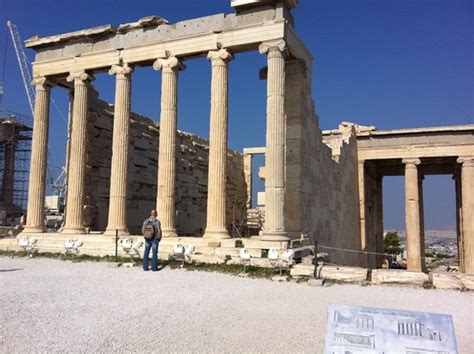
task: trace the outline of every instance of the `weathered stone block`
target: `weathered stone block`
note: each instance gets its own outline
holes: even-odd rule
[[[412,272],[404,270],[390,269],[377,269],[372,271],[372,283],[377,285],[382,284],[396,284],[401,285],[422,286],[429,281],[429,277],[427,274],[419,272]]]
[[[367,279],[368,270],[364,268],[353,267],[335,266],[324,266],[320,267],[319,266],[317,271],[319,275],[319,277],[325,279],[333,281],[342,282],[347,282],[351,283],[353,282],[358,283],[366,281]]]
[[[465,288],[469,290],[474,290],[474,275],[466,274],[458,273],[460,274],[456,274],[457,278],[460,279],[460,280]]]
[[[463,285],[461,281],[455,274],[443,273],[431,273],[431,277],[433,285],[434,288],[439,289],[462,289]]]
[[[314,277],[315,265],[297,264],[291,268],[290,272],[291,276],[296,277]]]

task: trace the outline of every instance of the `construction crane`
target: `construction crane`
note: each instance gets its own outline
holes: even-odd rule
[[[23,49],[22,41],[17,26],[10,21],[7,21],[7,25],[9,29],[14,47],[23,81],[33,118],[34,116],[35,88],[34,88],[29,68],[30,63]],[[51,175],[49,167],[48,170],[48,176],[49,184],[53,190],[53,192],[60,196],[66,191],[66,170],[63,166],[59,175],[55,180]],[[51,99],[54,107],[55,107],[63,121],[68,124],[66,119],[53,99]],[[51,157],[49,153],[49,145],[48,148],[48,165],[52,166],[51,161]]]
[[[34,88],[32,84],[32,79],[29,71],[28,64],[28,60],[24,52],[21,39],[18,31],[17,26],[10,21],[7,21],[7,25],[10,31],[11,36],[17,57],[24,85],[27,95],[31,112],[34,118],[34,112],[35,92]]]

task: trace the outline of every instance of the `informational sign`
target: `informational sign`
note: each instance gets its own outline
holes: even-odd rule
[[[426,354],[458,354],[456,343],[453,324],[451,315],[410,311],[341,305],[328,305],[327,328],[325,346],[325,354],[385,353]]]

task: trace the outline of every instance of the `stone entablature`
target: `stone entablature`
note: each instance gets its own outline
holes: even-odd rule
[[[400,158],[432,158],[469,155],[474,151],[474,124],[468,125],[423,128],[388,130],[361,131],[357,133],[359,160],[395,159]]]
[[[277,40],[285,38],[289,50],[295,58],[299,58],[310,64],[313,57],[296,34],[291,23],[287,18],[291,15],[285,6],[278,4],[273,6],[264,6],[257,11],[253,10],[241,11],[235,14],[220,14],[169,24],[158,16],[153,16],[154,21],[147,21],[148,17],[132,24],[126,24],[116,28],[111,25],[107,25],[60,35],[40,38],[36,36],[24,42],[27,47],[34,49],[37,53],[33,67],[33,76],[64,75],[72,71],[83,70],[107,70],[113,65],[118,65],[122,63],[146,65],[161,57],[166,57],[170,54],[182,58],[204,56],[210,51],[226,48],[236,53],[241,51],[256,50],[262,42]]]

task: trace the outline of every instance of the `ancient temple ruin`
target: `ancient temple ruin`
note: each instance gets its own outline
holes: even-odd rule
[[[275,247],[287,248],[292,240],[300,240],[300,244],[311,241],[327,250],[333,263],[376,268],[380,260],[371,254],[380,249],[383,232],[381,197],[381,179],[384,175],[405,174],[408,241],[408,270],[423,271],[422,230],[420,195],[422,175],[440,172],[456,175],[461,269],[468,273],[474,273],[474,126],[419,130],[379,131],[344,122],[335,131],[321,132],[311,93],[312,65],[313,57],[296,32],[291,10],[299,4],[297,0],[274,0],[270,1],[232,1],[234,12],[173,23],[155,15],[116,27],[109,25],[48,37],[34,37],[26,41],[26,46],[37,51],[33,69],[36,92],[35,119],[33,134],[27,226],[23,234],[40,234],[45,231],[43,209],[45,191],[50,93],[54,85],[70,91],[71,136],[68,157],[68,189],[65,222],[62,235],[81,235],[85,233],[84,205],[88,203],[102,212],[97,213],[94,227],[105,234],[84,237],[92,242],[106,242],[108,235],[136,233],[144,212],[156,206],[163,226],[164,237],[162,251],[179,236],[203,236],[187,239],[203,247],[202,251],[218,255],[231,254],[238,241],[231,238],[230,226],[235,216],[242,217],[251,204],[251,162],[253,154],[265,154],[265,165],[260,174],[265,181],[265,220],[259,237],[242,242],[259,250]],[[267,82],[266,142],[265,147],[250,147],[242,153],[227,150],[228,66],[238,52],[258,51],[267,57],[267,66],[260,74]],[[186,75],[183,62],[206,56],[212,69],[210,129],[209,142],[177,130],[178,75]],[[131,78],[135,66],[149,66],[162,71],[160,127],[130,111]],[[92,81],[96,72],[107,72],[116,78],[115,102],[110,106],[95,97]],[[94,145],[102,148],[100,154],[91,154]]]

